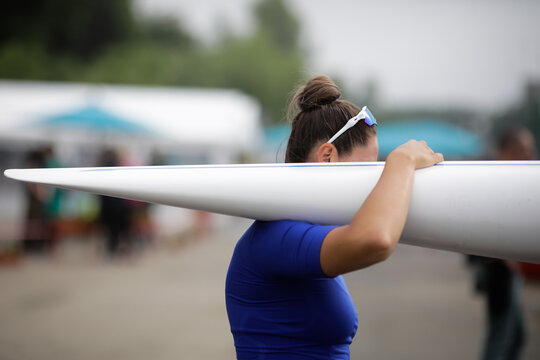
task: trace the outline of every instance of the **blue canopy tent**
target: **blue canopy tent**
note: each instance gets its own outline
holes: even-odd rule
[[[80,131],[86,131],[100,133],[112,133],[128,135],[152,135],[153,131],[141,125],[105,111],[95,106],[88,106],[71,112],[63,113],[47,117],[34,124],[43,127],[52,127]]]
[[[468,159],[477,158],[483,155],[485,149],[483,141],[481,137],[471,132],[451,124],[435,120],[424,119],[422,120],[405,120],[379,124],[377,127],[379,147],[379,159],[383,160],[393,149],[411,139],[420,140],[425,140],[434,151],[443,153],[446,159]],[[285,149],[287,144],[287,138],[290,133],[290,125],[280,125],[265,129],[265,140],[264,151],[269,152],[275,155],[279,151],[281,155],[285,153]]]
[[[434,151],[443,153],[446,159],[466,159],[477,158],[483,155],[484,149],[483,141],[478,135],[454,125],[436,120],[425,119],[423,120],[405,120],[380,124],[377,129],[379,145],[379,158],[384,159],[393,149],[411,139],[420,140],[425,140]]]

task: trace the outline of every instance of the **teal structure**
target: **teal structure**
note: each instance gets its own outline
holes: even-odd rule
[[[443,153],[446,160],[474,159],[482,157],[485,152],[485,144],[483,138],[472,132],[452,124],[437,120],[427,119],[413,119],[379,123],[377,128],[379,147],[379,160],[384,160],[389,153],[398,146],[406,142],[411,139],[420,140],[425,140],[434,151]],[[284,154],[287,144],[287,140],[290,133],[290,125],[281,125],[265,129],[265,142],[264,151],[272,151]]]
[[[38,121],[35,125],[46,127],[58,127],[86,131],[90,131],[102,133],[117,133],[135,135],[148,135],[154,132],[144,126],[105,111],[97,106],[88,106],[77,110],[50,116]]]

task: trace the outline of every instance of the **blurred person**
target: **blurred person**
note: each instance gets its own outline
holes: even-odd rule
[[[49,249],[52,253],[56,248],[60,240],[61,233],[60,232],[61,210],[63,191],[62,189],[56,187],[48,188],[49,192],[45,202],[45,212],[50,231],[50,247]],[[42,147],[42,151],[44,159],[43,167],[48,168],[57,168],[61,167],[60,163],[55,154],[53,147],[49,145]]]
[[[105,230],[106,234],[105,249],[107,254],[111,257],[115,257],[119,255],[124,251],[128,250],[131,245],[131,231],[133,216],[132,206],[130,206],[129,200],[113,197],[100,195],[100,210],[98,220]],[[111,149],[107,149],[102,153],[99,166],[108,167],[120,166],[121,164],[119,153]]]
[[[155,231],[151,215],[151,210],[152,204],[148,202],[133,200],[127,200],[130,207],[131,218],[130,222],[129,251],[135,252],[141,251],[152,243]],[[160,154],[155,151],[153,151],[150,156],[150,165],[155,166],[162,165],[163,160]],[[134,162],[124,156],[120,166],[132,166],[141,165],[138,161]]]
[[[537,155],[536,152],[536,145],[534,137],[530,130],[528,128],[519,126],[508,128],[502,131],[498,138],[496,156],[497,160],[522,160],[526,161],[529,160],[535,160]]]
[[[132,215],[132,227],[130,232],[133,237],[131,243],[132,247],[134,244],[134,249],[139,251],[152,244],[155,232],[154,225],[151,218],[150,212],[151,204],[146,202],[132,201],[130,203]]]
[[[526,334],[521,301],[522,281],[519,271],[519,264],[514,262],[477,256],[469,256],[469,262],[474,270],[476,291],[484,297],[486,302],[486,334],[482,356],[483,360],[502,359],[520,359],[525,342]],[[534,138],[528,129],[518,126],[514,126],[501,132],[497,139],[495,159],[500,160],[534,160],[536,156],[536,150]]]
[[[48,251],[50,246],[51,230],[47,215],[46,205],[49,194],[49,190],[45,186],[33,183],[24,183],[25,190],[26,208],[23,232],[22,247],[25,252],[30,253],[35,253],[44,254]],[[29,151],[25,160],[25,167],[30,168],[43,168],[45,165],[45,154],[43,149]]]
[[[434,153],[424,142],[411,140],[388,155],[383,172],[377,184],[349,224],[345,226],[327,226],[296,221],[255,221],[238,242],[233,254],[226,279],[226,305],[238,359],[350,359],[349,347],[356,332],[358,324],[356,311],[342,274],[361,269],[384,260],[392,253],[404,228],[416,169],[428,167],[443,160],[443,155]],[[319,76],[310,79],[296,94],[291,104],[299,107],[299,112],[294,116],[286,153],[286,163],[315,162],[377,161],[378,145],[374,119],[370,112],[342,99],[340,90],[329,77]],[[321,192],[327,187],[340,185],[320,183]],[[345,124],[354,124],[350,129]]]

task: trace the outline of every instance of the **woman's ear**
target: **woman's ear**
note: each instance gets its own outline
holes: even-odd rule
[[[317,162],[338,162],[339,160],[338,152],[336,148],[333,144],[327,143],[322,143],[324,144],[320,145],[317,151],[317,159],[316,157]]]

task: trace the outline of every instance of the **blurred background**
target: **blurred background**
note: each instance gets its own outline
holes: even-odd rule
[[[210,0],[196,2],[185,0],[20,0],[0,3],[0,171],[9,168],[282,162],[290,126],[286,119],[287,103],[296,88],[312,75],[327,74],[341,86],[344,98],[369,107],[379,122],[380,161],[398,145],[410,139],[425,140],[448,160],[498,159],[501,136],[519,127],[532,134],[527,158],[536,158],[540,127],[540,3],[534,0],[402,1]],[[234,358],[234,347],[225,312],[224,279],[235,242],[249,224],[247,220],[19,183],[0,177],[0,359],[162,359]],[[346,277],[359,314],[359,329],[351,350],[353,359],[474,359],[482,356],[486,331],[486,299],[478,285],[479,262],[457,254],[402,245],[389,261]],[[537,266],[504,263],[519,282],[524,330],[523,359],[540,358],[540,285]]]

